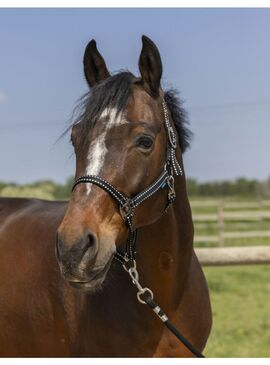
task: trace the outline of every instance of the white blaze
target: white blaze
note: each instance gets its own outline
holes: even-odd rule
[[[86,175],[99,175],[101,171],[104,164],[106,154],[108,151],[105,144],[106,136],[109,129],[115,126],[120,125],[126,123],[125,119],[121,113],[117,114],[116,108],[105,108],[101,114],[100,119],[107,118],[108,120],[105,125],[105,127],[101,134],[95,140],[91,142],[88,152],[87,159]],[[89,195],[91,191],[92,185],[91,183],[87,183],[87,195]]]

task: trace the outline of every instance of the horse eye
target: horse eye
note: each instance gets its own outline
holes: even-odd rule
[[[153,143],[153,139],[150,137],[146,136],[142,136],[138,138],[136,142],[136,146],[140,148],[146,149],[150,149],[152,147]]]

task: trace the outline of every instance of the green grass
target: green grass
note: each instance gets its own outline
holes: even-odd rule
[[[211,334],[206,348],[204,352],[207,357],[270,357],[270,265],[264,266],[209,267],[204,267],[204,271],[208,282],[212,304],[213,318],[213,325]]]
[[[270,230],[270,222],[266,220],[260,220],[262,221],[252,222],[230,222],[226,221],[224,225],[224,230],[227,231],[240,231],[265,230]]]
[[[213,314],[213,328],[206,348],[204,352],[207,357],[270,357],[270,265],[258,266],[205,267],[204,271],[206,275],[210,291]],[[226,220],[224,223],[224,232],[242,231],[255,231],[270,230],[270,220],[250,221],[230,221]],[[242,238],[226,239],[224,245],[227,246],[243,246],[266,245],[270,245],[270,238],[256,237],[258,238]],[[199,236],[218,235],[218,226],[216,222],[194,222],[195,235]],[[195,206],[191,208],[193,214],[217,214],[217,206]],[[260,210],[256,207],[243,208],[245,207],[227,208],[225,204],[224,212],[231,211]],[[196,243],[196,247],[214,247],[218,244],[209,242]],[[236,198],[225,199],[232,202],[250,202],[252,199]],[[261,208],[263,210],[270,210],[269,205]],[[203,199],[199,198],[197,200],[216,200],[209,198]]]

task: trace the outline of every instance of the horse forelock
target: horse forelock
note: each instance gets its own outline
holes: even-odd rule
[[[133,90],[133,85],[138,80],[130,71],[123,71],[125,72],[120,72],[111,77],[100,82],[80,98],[77,106],[75,107],[74,112],[75,117],[71,125],[66,132],[70,130],[74,125],[79,124],[81,125],[79,138],[80,138],[78,153],[85,151],[86,144],[88,140],[87,136],[96,123],[103,118],[105,114],[112,113],[108,120],[113,123],[117,123],[117,120],[121,120],[121,116],[126,109]],[[186,111],[183,107],[183,103],[176,89],[170,89],[164,92],[164,98],[171,113],[172,117],[178,135],[179,145],[183,154],[189,146],[192,137],[192,133],[188,127],[188,120]]]

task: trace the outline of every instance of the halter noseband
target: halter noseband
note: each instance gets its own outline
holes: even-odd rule
[[[164,98],[162,101],[162,105],[164,116],[164,123],[167,134],[167,155],[165,164],[161,174],[154,182],[141,192],[136,195],[132,198],[127,197],[108,182],[100,177],[95,175],[88,175],[79,177],[75,182],[72,189],[72,192],[77,185],[84,183],[91,183],[96,185],[108,192],[119,204],[120,214],[127,225],[129,230],[128,237],[126,244],[126,252],[124,253],[119,250],[116,251],[115,257],[124,267],[129,261],[134,262],[136,253],[135,250],[137,233],[137,229],[134,229],[133,224],[133,219],[135,208],[153,195],[160,189],[168,188],[168,202],[165,211],[170,206],[176,197],[174,187],[174,174],[177,176],[184,174],[176,157],[177,139],[173,128],[170,123],[167,107]]]

